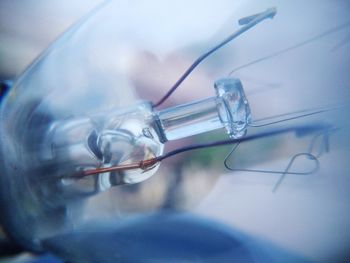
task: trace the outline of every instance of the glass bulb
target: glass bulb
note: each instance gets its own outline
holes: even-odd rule
[[[196,231],[199,220],[186,225],[186,220],[170,217],[166,212],[190,208],[204,200],[194,212],[223,219],[233,226],[272,240],[288,240],[292,234],[301,237],[294,240],[304,256],[311,251],[327,251],[334,256],[334,245],[345,243],[329,231],[322,233],[318,229],[329,229],[330,225],[338,226],[346,216],[342,206],[334,209],[334,204],[341,204],[348,191],[345,186],[347,142],[347,115],[335,112],[310,119],[300,119],[305,129],[296,133],[301,136],[323,131],[312,124],[321,120],[340,128],[341,136],[331,137],[331,159],[322,159],[321,166],[325,182],[309,188],[312,180],[305,176],[287,176],[291,183],[283,192],[272,197],[270,191],[276,181],[278,186],[288,171],[297,173],[305,164],[318,168],[317,159],[298,158],[312,155],[295,154],[299,147],[319,155],[328,149],[328,135],[311,139],[288,136],[269,140],[261,139],[254,145],[239,146],[239,152],[233,157],[238,165],[227,163],[234,172],[234,177],[224,176],[210,196],[203,198],[214,186],[221,173],[214,165],[223,166],[224,152],[213,148],[189,155],[175,156],[162,164],[140,165],[141,161],[164,155],[164,148],[189,149],[197,138],[188,137],[219,129],[235,139],[244,136],[248,122],[251,128],[264,126],[276,117],[293,119],[296,112],[308,114],[303,109],[316,108],[346,100],[347,66],[345,62],[348,26],[345,4],[334,5],[331,0],[318,4],[299,2],[279,3],[280,14],[277,19],[260,25],[235,43],[222,49],[218,46],[216,55],[207,59],[208,49],[223,39],[241,34],[250,26],[277,13],[274,9],[240,19],[237,27],[232,24],[242,16],[266,9],[266,3],[244,3],[228,0],[214,2],[198,0],[158,1],[132,1],[116,0],[106,2],[81,20],[59,38],[16,79],[0,104],[0,187],[1,223],[9,234],[27,249],[55,253],[68,262],[83,260],[99,262],[139,260],[143,262],[168,261],[175,250],[185,247],[189,260],[202,258],[198,254],[204,253],[205,260],[223,262],[232,255],[221,247],[230,245],[208,234],[202,244],[204,227]],[[154,103],[172,87],[198,56],[206,59],[181,83],[181,88],[164,104]],[[238,174],[237,170],[254,169],[261,172],[260,165],[276,175],[270,176]],[[312,231],[316,237],[321,233],[327,242],[312,248],[307,241]],[[216,141],[215,135],[201,135],[202,146]],[[317,218],[316,228],[310,232],[307,224],[311,218]],[[320,217],[319,205],[328,211],[331,217]],[[249,98],[249,105],[238,77],[244,82]],[[121,165],[134,168],[102,172]],[[277,173],[282,175],[277,182],[275,164],[281,166]],[[266,227],[266,223],[288,231],[273,231],[276,227]],[[250,105],[256,122],[251,122]],[[298,185],[297,199],[292,185]],[[297,252],[290,242],[285,246]],[[300,228],[300,222],[305,222],[305,228]],[[289,122],[280,126],[288,129]],[[263,214],[261,208],[270,210]],[[264,135],[272,133],[268,128]]]
[[[162,155],[165,142],[224,128],[230,137],[238,138],[244,135],[250,119],[250,110],[240,81],[232,78],[221,79],[212,84],[215,88],[215,96],[160,110],[155,110],[152,103],[145,99],[140,100],[135,89],[137,84],[135,70],[145,51],[157,48],[159,43],[152,43],[152,38],[148,38],[142,45],[130,33],[135,25],[131,23],[127,26],[115,27],[116,8],[108,8],[114,4],[110,3],[101,6],[98,11],[80,21],[57,40],[16,80],[1,105],[1,165],[3,169],[0,183],[1,191],[1,201],[4,207],[4,225],[15,239],[30,250],[43,250],[41,241],[69,231],[92,219],[86,206],[99,194],[112,186],[139,183],[150,177],[158,170],[159,164],[148,168],[98,174],[94,176],[79,176],[80,172],[92,169],[132,164]],[[122,204],[116,211],[107,211],[112,218],[120,216]],[[110,47],[111,57],[101,51],[101,47]],[[101,215],[93,214],[94,220],[99,220]],[[170,51],[159,49],[159,54]],[[126,10],[133,11],[130,5]],[[149,28],[145,28],[144,32],[149,32]],[[145,91],[139,88],[140,93]],[[147,69],[144,65],[142,71]]]

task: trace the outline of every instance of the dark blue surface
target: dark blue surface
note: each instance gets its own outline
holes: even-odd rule
[[[12,84],[12,82],[10,81],[0,81],[0,103],[9,90]]]
[[[148,216],[139,217],[114,225],[86,226],[80,230],[53,238],[44,242],[47,249],[69,261],[76,262],[94,262],[98,263],[121,262],[137,263],[158,262],[201,262],[205,263],[244,262],[311,262],[305,259],[267,243],[248,236],[217,223],[200,218],[185,214],[159,214]],[[41,262],[51,262],[49,261],[37,261]]]
[[[30,261],[30,262],[27,263],[63,263],[63,261],[51,255],[44,255],[46,256],[42,256]]]

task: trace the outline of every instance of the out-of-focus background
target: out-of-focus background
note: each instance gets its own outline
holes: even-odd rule
[[[228,73],[234,68],[315,37],[340,25],[345,25],[341,30],[322,36],[316,40],[273,58],[239,70],[234,75],[242,80],[252,111],[253,119],[257,119],[317,107],[342,104],[349,102],[350,34],[349,18],[350,4],[348,0],[277,1],[267,0],[259,1],[227,0],[207,1],[180,1],[176,4],[153,1],[151,7],[144,3],[131,3],[143,5],[147,8],[157,10],[158,6],[172,8],[174,15],[173,20],[180,21],[182,25],[164,29],[173,31],[178,40],[159,37],[159,49],[153,53],[167,54],[160,60],[154,59],[154,54],[148,53],[140,55],[135,82],[141,97],[151,100],[158,99],[195,58],[232,31],[238,28],[237,20],[243,16],[254,14],[272,6],[277,7],[278,13],[274,19],[259,25],[207,60],[173,96],[167,105],[174,105],[213,95],[212,82],[221,77],[223,67]],[[156,177],[152,178],[148,186],[155,189],[148,207],[170,207],[190,211],[201,216],[211,218],[250,235],[275,245],[313,262],[346,262],[349,256],[350,242],[350,172],[348,164],[350,149],[348,111],[342,110],[318,118],[340,128],[330,137],[330,152],[320,156],[320,171],[312,175],[289,175],[275,194],[271,190],[280,175],[239,172],[231,172],[224,169],[223,160],[231,147],[204,150],[177,157],[164,163]],[[0,0],[0,79],[14,79],[56,38],[78,19],[103,1],[92,0],[53,1],[35,0],[15,1],[9,0]],[[255,142],[241,147],[230,162],[235,167],[261,168],[283,171],[292,155],[308,148],[310,140],[301,140],[289,137],[282,137]],[[207,141],[225,137],[224,132],[203,135],[170,145],[167,149],[202,141]],[[151,33],[156,25],[145,23]],[[26,256],[20,256],[19,261],[34,260]],[[135,18],[125,17],[122,22],[129,23]],[[149,71],[145,73],[143,63],[149,65]],[[201,21],[206,21],[207,28],[200,27]],[[139,194],[147,196],[147,187]],[[305,118],[297,123],[304,123],[310,120]],[[104,198],[114,198],[111,194]]]

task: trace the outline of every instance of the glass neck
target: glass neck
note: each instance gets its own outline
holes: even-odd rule
[[[251,116],[249,106],[247,101],[240,81],[236,79],[221,79],[215,83],[216,96],[193,102],[165,109],[155,113],[155,123],[156,129],[162,142],[180,139],[191,136],[223,128],[225,128],[229,136],[233,138],[238,138],[244,135]]]

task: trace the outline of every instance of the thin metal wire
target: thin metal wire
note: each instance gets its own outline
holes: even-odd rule
[[[85,177],[86,176],[96,175],[98,174],[110,172],[114,172],[131,170],[138,169],[147,170],[159,162],[158,157],[150,159],[140,161],[136,163],[126,164],[120,164],[115,166],[100,168],[90,170],[86,170],[81,173],[81,176]]]
[[[237,150],[238,146],[238,143],[237,146],[232,149],[227,155],[224,160],[224,164],[225,168],[231,171],[239,172],[237,171],[244,172],[261,173],[276,174],[280,174],[299,175],[307,175],[312,174],[318,170],[319,168],[319,163],[317,158],[315,159],[316,163],[315,167],[311,170],[309,171],[299,172],[295,172],[272,170],[255,169],[237,168],[230,167],[228,163],[230,158],[232,157],[234,152]]]
[[[340,25],[330,29],[322,33],[308,39],[296,44],[286,48],[280,50],[271,54],[252,61],[248,63],[242,65],[234,69],[229,72],[228,76],[232,76],[232,74],[242,69],[272,58],[289,52],[293,50],[313,42],[318,40],[329,35],[339,31],[345,28],[350,26],[350,21],[347,22]]]
[[[272,191],[274,193],[277,191],[285,178],[288,173],[289,175],[289,171],[292,166],[295,162],[296,159],[302,156],[304,156],[308,157],[308,159],[315,161],[317,165],[316,168],[315,173],[319,168],[319,162],[318,158],[313,155],[309,153],[298,153],[292,157],[285,170],[280,177],[273,188]],[[303,173],[306,174],[308,173]]]
[[[317,158],[321,157],[321,155],[325,152],[329,152],[329,133],[327,132],[323,133],[321,133],[313,137],[313,138],[309,146],[308,152],[311,153],[313,152],[318,139],[321,138],[321,142],[319,149],[317,153],[312,155],[314,155]]]
[[[307,175],[312,174],[319,170],[320,164],[318,158],[320,158],[324,151],[329,152],[329,134],[337,129],[333,127],[328,127],[321,131],[313,137],[309,146],[308,152],[300,153],[293,155],[286,167],[285,171],[271,170],[255,169],[235,168],[231,167],[228,163],[229,159],[233,156],[234,152],[238,149],[239,143],[237,143],[224,159],[224,164],[227,169],[231,171],[238,171],[260,173],[281,174],[281,177],[279,178],[272,191],[275,193],[278,189],[287,175]],[[304,156],[315,163],[315,167],[310,171],[298,172],[291,172],[290,169],[295,162],[297,158],[303,157]],[[318,152],[315,154],[312,153],[315,147],[317,139],[321,136],[323,136],[321,146]]]
[[[258,127],[262,127],[280,123],[289,121],[314,115],[330,111],[330,109],[323,109],[325,110],[321,110],[303,114],[287,118],[281,120],[266,122],[264,122],[260,124],[258,122],[263,120],[260,120],[248,123],[248,126],[256,128]],[[280,115],[277,117],[289,116],[287,115],[291,115],[294,113],[289,113],[284,115]],[[265,118],[265,120],[275,118],[276,116],[273,117]]]
[[[306,117],[336,110],[347,107],[349,107],[350,105],[349,103],[345,103],[337,106],[332,106],[320,108],[314,108],[297,111],[290,113],[276,115],[252,121],[248,124],[248,126],[256,128],[258,127],[262,127],[280,123],[289,121]],[[277,119],[283,117],[288,117],[286,116],[290,116],[290,117],[279,120],[275,120],[275,121],[272,119]],[[265,122],[268,120],[272,120],[273,121]]]
[[[164,101],[168,99],[172,94],[182,83],[191,73],[197,66],[209,56],[230,42],[240,35],[264,20],[268,18],[273,18],[276,13],[276,8],[270,8],[264,12],[257,15],[247,24],[243,26],[238,30],[229,36],[221,42],[200,56],[195,61],[183,74],[169,90],[159,101],[153,104],[153,107],[157,107],[161,105]]]

